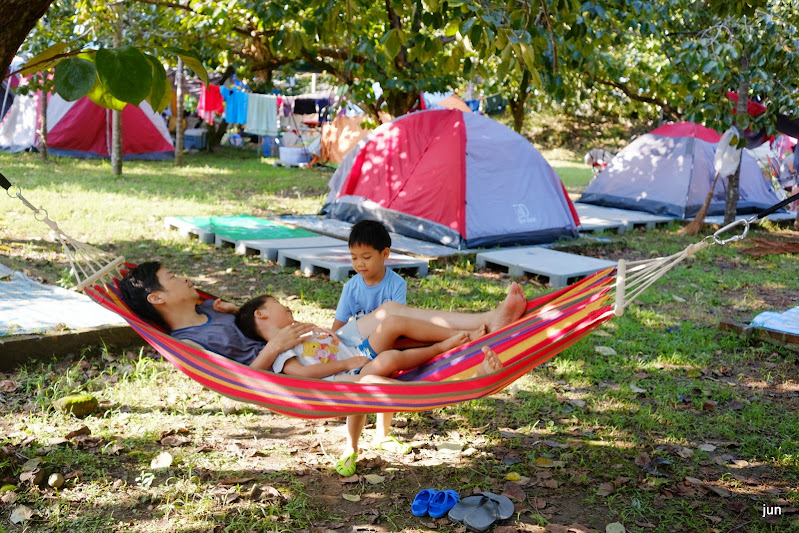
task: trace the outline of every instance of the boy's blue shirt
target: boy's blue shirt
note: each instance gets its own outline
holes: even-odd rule
[[[335,314],[335,319],[345,323],[352,317],[360,317],[373,311],[383,303],[387,301],[394,301],[402,304],[406,304],[407,285],[404,279],[397,273],[387,268],[385,276],[381,282],[373,287],[367,286],[360,274],[356,274],[344,285]]]

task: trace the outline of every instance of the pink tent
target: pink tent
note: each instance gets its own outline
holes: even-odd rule
[[[576,236],[579,219],[559,177],[533,145],[522,136],[489,117],[459,110],[444,109],[414,112],[379,126],[347,156],[329,181],[330,192],[323,212],[329,217],[352,222],[366,218],[378,219],[394,232],[455,247],[473,247],[518,244],[538,244]]]
[[[110,158],[111,148],[111,121],[112,111],[101,107],[85,97],[73,102],[67,102],[57,95],[53,95],[48,104],[48,149],[53,155],[86,158]],[[174,157],[174,146],[165,121],[158,113],[154,112],[147,102],[143,101],[139,106],[127,105],[122,112],[123,159],[170,159]]]
[[[48,152],[55,156],[86,158],[109,158],[111,151],[111,110],[100,107],[85,97],[73,102],[68,102],[56,94],[49,97],[47,112],[48,142]],[[164,120],[158,113],[154,112],[147,102],[143,101],[139,106],[127,105],[122,112],[123,159],[170,159],[174,157],[174,145]],[[18,96],[7,115],[0,124],[0,149],[13,152],[36,148],[41,144],[36,134],[40,94],[24,97]]]

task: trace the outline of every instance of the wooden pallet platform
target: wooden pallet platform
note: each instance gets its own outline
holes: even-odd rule
[[[279,250],[306,249],[320,248],[329,249],[347,248],[347,241],[325,236],[318,236],[316,237],[306,237],[291,239],[244,240],[236,242],[236,253],[243,255],[251,255],[260,254],[260,258],[264,261],[277,261]]]
[[[305,276],[310,276],[319,271],[328,271],[331,281],[343,281],[349,278],[354,271],[352,267],[349,248],[345,246],[340,249],[320,249],[316,248],[287,250],[279,250],[277,262],[283,266],[299,265],[299,268]],[[428,272],[428,265],[427,261],[400,254],[391,253],[385,265],[392,270],[415,270],[419,276],[426,276]]]
[[[557,288],[564,287],[584,277],[611,266],[615,266],[615,262],[571,254],[540,247],[528,247],[489,252],[478,253],[476,257],[476,264],[481,267],[507,269],[508,274],[512,277],[518,277],[524,275],[533,275],[541,278],[545,278],[552,287]]]

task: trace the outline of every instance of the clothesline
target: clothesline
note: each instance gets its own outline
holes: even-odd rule
[[[277,136],[279,132],[279,116],[318,114],[320,124],[322,123],[333,100],[333,96],[321,97],[317,95],[307,96],[297,96],[271,95],[248,92],[239,86],[228,87],[211,84],[207,85],[203,83],[197,108],[199,116],[209,124],[213,124],[217,114],[223,115],[227,123],[244,125],[244,133],[266,136]]]

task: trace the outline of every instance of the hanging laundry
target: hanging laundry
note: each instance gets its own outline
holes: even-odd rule
[[[331,104],[330,98],[323,98],[321,99],[316,99],[315,103],[318,109],[318,122],[320,125],[327,121]]]
[[[224,112],[224,101],[221,94],[219,86],[211,84],[208,85],[202,84],[200,96],[197,109],[198,116],[213,126],[216,114]]]
[[[249,94],[248,97],[245,133],[260,135],[277,136],[278,132],[277,113],[277,97],[273,95],[253,94]]]
[[[246,123],[249,97],[247,92],[237,87],[230,88],[222,86],[220,91],[225,103],[225,119],[228,124],[242,124]]]
[[[297,115],[315,114],[317,113],[316,102],[313,98],[296,98],[294,104],[293,113]]]

